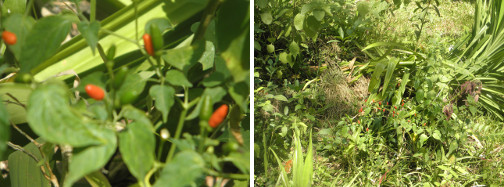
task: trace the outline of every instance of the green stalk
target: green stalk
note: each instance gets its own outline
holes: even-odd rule
[[[188,88],[184,87],[184,99],[183,108],[184,108],[180,115],[180,116],[176,131],[174,138],[175,139],[179,139],[181,134],[183,125],[187,114],[188,106]],[[173,157],[175,150],[176,146],[173,142],[170,148],[169,153],[167,157],[166,162],[170,162]]]
[[[90,3],[90,9],[91,13],[90,18],[90,22],[91,22],[95,21],[96,17],[96,0],[91,0]]]

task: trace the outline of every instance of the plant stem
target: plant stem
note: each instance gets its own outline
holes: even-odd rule
[[[90,22],[91,22],[95,21],[96,15],[96,0],[90,0],[90,12],[91,10],[90,18]]]
[[[184,87],[184,93],[185,91],[183,107],[184,108],[180,115],[180,116],[176,131],[174,138],[175,139],[179,139],[181,134],[182,129],[186,116],[188,108],[188,88],[186,87]],[[166,162],[172,161],[171,160],[174,154],[176,146],[173,142],[170,148],[169,153],[167,157]]]
[[[219,0],[211,0],[207,6],[204,12],[204,15],[201,20],[199,26],[191,43],[192,44],[194,44],[204,38],[205,32],[210,23],[210,22],[214,16],[216,10],[221,1]]]

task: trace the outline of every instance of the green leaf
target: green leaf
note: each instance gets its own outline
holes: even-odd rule
[[[422,146],[429,137],[427,135],[423,134],[421,134],[419,138],[420,145]]]
[[[273,20],[273,18],[270,11],[265,12],[260,14],[261,20],[261,21],[267,25],[271,24]]]
[[[313,14],[315,18],[319,21],[323,21],[321,20],[323,19],[325,15],[325,11],[321,10],[316,10],[312,12],[314,13]]]
[[[13,14],[8,17],[7,17],[3,23],[5,30],[7,30],[15,34],[17,38],[17,43],[14,45],[10,45],[9,48],[14,54],[15,58],[19,60],[23,52],[21,49],[25,42],[26,38],[28,34],[32,28],[34,23],[35,23],[35,20],[31,17],[24,16],[20,14]]]
[[[86,41],[91,48],[91,50],[94,56],[95,49],[97,45],[99,39],[98,36],[98,32],[100,28],[100,23],[97,21],[93,21],[89,23],[87,22],[81,22],[77,24],[78,28],[78,29],[81,34],[86,40]]]
[[[97,126],[88,120],[84,121],[82,116],[73,111],[69,104],[68,88],[61,82],[52,81],[45,84],[41,85],[31,93],[28,101],[27,112],[27,120],[31,129],[38,135],[49,142],[59,144],[66,144],[77,147],[81,146],[96,145],[103,144],[107,142],[101,137],[103,136],[101,131],[97,130]]]
[[[59,47],[66,37],[70,30],[72,21],[62,16],[51,16],[40,19],[33,26],[26,38],[25,42],[22,47],[22,54],[19,59],[20,63],[20,72],[23,73],[28,72],[35,67],[56,53]]]
[[[439,130],[435,130],[432,135],[432,137],[438,140],[441,140],[441,134]]]
[[[213,43],[209,41],[206,41],[205,44],[205,50],[203,53],[203,54],[199,60],[203,67],[203,70],[206,70],[213,67],[214,60],[215,54],[215,47]]]
[[[382,92],[382,96],[384,96],[386,91],[388,90],[388,85],[391,79],[396,66],[399,61],[398,59],[394,58],[393,58],[388,61],[387,69],[384,81]]]
[[[287,102],[288,101],[287,98],[283,95],[275,95],[273,98],[277,100]]]
[[[115,152],[117,146],[117,142],[114,130],[103,128],[99,130],[103,133],[102,138],[105,142],[104,144],[96,146],[92,146],[83,148],[74,148],[72,157],[71,157],[69,165],[69,171],[65,179],[64,187],[69,187],[78,180],[86,175],[90,174],[95,171],[97,171],[104,166]]]
[[[369,84],[368,91],[371,92],[378,88],[380,84],[379,84],[381,80],[381,75],[386,66],[386,61],[378,61],[376,65]]]
[[[230,87],[228,91],[230,95],[236,103],[240,108],[242,112],[246,112],[248,108],[249,98],[250,88],[248,82],[239,82]]]
[[[319,31],[322,27],[320,22],[313,16],[309,16],[304,23],[305,23],[304,28],[304,30],[308,37],[315,41],[318,36],[318,33]]]
[[[119,149],[122,155],[123,159],[132,175],[136,177],[139,181],[143,181],[144,178],[147,173],[152,167],[155,159],[154,154],[156,141],[153,133],[153,129],[152,125],[149,120],[142,111],[139,110],[132,107],[127,107],[124,111],[124,115],[126,118],[135,120],[127,125],[127,129],[119,133]]]
[[[17,14],[21,14],[25,13],[26,5],[26,0],[5,0],[1,8],[2,8],[2,16],[8,17],[7,15]]]
[[[122,85],[116,93],[116,98],[124,94],[131,93],[135,92],[136,95],[140,95],[140,93],[142,93],[145,87],[147,78],[140,76],[140,74],[138,73],[131,73],[127,75],[126,76],[126,77],[123,84]]]
[[[300,49],[298,44],[294,41],[293,40],[289,46],[289,51],[291,55],[295,57],[299,55],[300,53]]]
[[[166,123],[169,112],[175,101],[174,102],[175,91],[172,87],[164,85],[163,86],[157,85],[155,85],[150,88],[149,93],[151,97],[155,100],[155,105],[156,109],[160,111],[162,113],[163,121]]]
[[[211,97],[211,101],[212,101],[211,105],[213,105],[216,103],[221,101],[222,99],[227,93],[225,89],[221,87],[217,87],[213,88],[206,88],[203,93],[202,92],[201,98],[203,98],[207,95]],[[195,118],[198,117],[201,110],[203,99],[200,99],[194,110],[185,118],[188,120],[190,120]]]
[[[201,50],[197,50],[194,46],[183,46],[183,47],[171,49],[166,51],[164,55],[162,57],[167,63],[180,70],[185,72],[189,70],[190,68],[191,67],[197,63],[201,56],[202,50],[200,54],[199,51]]]
[[[248,79],[250,73],[249,72],[250,65],[249,61],[250,35],[250,18],[249,12],[250,2],[248,1],[224,1],[221,5],[220,9],[216,17],[216,30],[218,51],[222,51],[221,56],[224,60],[234,79],[234,82],[240,82]]]
[[[183,73],[177,70],[168,70],[165,75],[166,81],[172,85],[176,86],[180,86],[191,87],[193,86],[191,82],[188,81],[188,80]]]
[[[163,187],[167,185],[174,187],[180,187],[191,186],[195,180],[203,175],[204,161],[200,155],[193,151],[183,151],[178,153],[171,162],[166,164],[161,172],[160,177],[153,186],[156,187]]]
[[[279,54],[279,59],[282,63],[286,64],[288,64],[286,63],[291,64],[292,60],[291,56],[285,52],[283,52]]]
[[[50,181],[45,178],[38,163],[31,157],[24,153],[20,151],[16,151],[9,155],[8,159],[9,167],[9,175],[12,186],[17,187],[30,186],[51,187]],[[42,160],[42,157],[37,147],[32,142],[23,147],[23,149],[33,154],[37,159]],[[39,140],[38,138],[37,142],[42,143],[44,142]],[[52,159],[47,157],[46,159]]]
[[[304,26],[305,16],[304,14],[299,14],[301,13],[297,14],[294,18],[294,25],[297,31],[298,30],[303,30]]]
[[[421,102],[424,98],[424,90],[422,89],[420,89],[416,91],[416,93],[415,98],[417,102]]]
[[[9,141],[10,135],[10,131],[9,116],[7,110],[4,105],[3,102],[2,97],[0,97],[0,107],[0,160],[5,160],[5,151],[7,148],[7,142]]]

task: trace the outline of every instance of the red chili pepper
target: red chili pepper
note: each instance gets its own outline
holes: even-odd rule
[[[369,128],[366,128],[366,131],[369,131]]]
[[[7,44],[12,45],[16,44],[17,40],[17,38],[15,34],[11,32],[7,31],[4,31],[2,34],[2,38],[5,42]]]
[[[152,43],[151,36],[147,33],[143,35],[144,45],[145,49],[150,56],[154,56],[154,51]]]
[[[216,109],[210,118],[208,124],[209,122],[210,127],[214,128],[218,127],[219,124],[223,122],[226,117],[228,113],[228,106],[225,104],[222,105]]]
[[[376,101],[373,99],[372,102],[373,103]]]
[[[394,114],[392,114],[392,117],[394,117]]]
[[[360,114],[363,110],[362,106],[359,111]]]
[[[415,115],[414,113],[415,117],[417,116],[416,112]]]
[[[367,102],[367,99],[365,99],[365,102]]]
[[[409,119],[408,122],[411,122]]]
[[[394,106],[395,109],[397,109],[397,106]]]
[[[384,107],[383,112],[385,112],[385,108]]]
[[[404,104],[403,102],[401,106],[404,106]]]
[[[389,105],[389,102],[385,103],[388,105]]]
[[[92,98],[96,100],[102,100],[104,98],[105,94],[104,90],[102,88],[92,84],[89,84],[85,86],[85,90],[88,95]]]
[[[381,101],[380,100],[379,105],[381,105]]]
[[[357,124],[360,124],[360,120],[356,121],[359,123]]]
[[[423,126],[426,126],[426,123],[424,123]]]

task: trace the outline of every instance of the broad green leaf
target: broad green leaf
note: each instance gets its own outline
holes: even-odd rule
[[[211,74],[206,78],[202,81],[202,84],[206,87],[214,87],[219,85],[226,81],[226,80],[223,74],[219,72],[215,72]]]
[[[300,53],[300,49],[298,44],[294,41],[293,40],[289,46],[289,51],[291,55],[295,57],[299,55]]]
[[[97,171],[104,166],[115,152],[117,146],[117,142],[114,130],[103,128],[99,129],[102,133],[102,140],[105,142],[101,145],[92,146],[80,148],[74,148],[72,155],[70,159],[69,167],[69,171],[65,179],[64,187],[71,187],[73,183],[85,176],[92,173],[92,172]]]
[[[178,69],[185,72],[191,67],[197,63],[200,58],[203,51],[195,49],[197,48],[193,46],[183,46],[183,47],[171,49],[166,51],[164,55],[162,56],[165,61],[169,64]]]
[[[315,41],[318,35],[319,30],[322,28],[321,23],[313,16],[308,16],[308,17],[304,23],[304,30],[308,37]]]
[[[388,61],[387,69],[384,81],[382,93],[382,96],[384,96],[386,91],[387,91],[388,85],[390,81],[392,78],[396,66],[399,61],[398,59],[394,58],[393,58]]]
[[[441,134],[439,130],[435,130],[432,135],[432,137],[438,140],[441,140]]]
[[[193,151],[183,151],[174,156],[173,160],[165,165],[160,174],[159,179],[155,182],[154,187],[163,187],[168,185],[174,187],[183,187],[188,186],[195,185],[194,181],[203,175],[203,171],[205,163],[203,159],[200,155]]]
[[[155,85],[150,88],[149,93],[151,97],[155,100],[155,105],[156,109],[160,111],[162,113],[163,121],[166,122],[167,120],[168,115],[171,108],[175,102],[174,98],[175,94],[175,89],[169,86],[165,85],[161,86],[159,85]]]
[[[203,99],[204,97],[204,96],[208,95],[211,97],[211,101],[212,101],[211,105],[213,105],[216,103],[221,101],[222,99],[227,93],[225,89],[221,87],[217,87],[213,88],[206,88],[201,96]],[[193,111],[185,118],[188,120],[190,120],[195,118],[198,117],[203,103],[202,104],[203,100],[201,98],[200,100]]]
[[[69,104],[69,97],[68,88],[61,82],[51,81],[42,85],[41,85],[31,93],[28,101],[27,112],[27,121],[32,130],[38,135],[49,142],[59,144],[67,144],[75,147],[93,145],[100,145],[107,142],[102,138],[103,132],[97,129],[97,126],[90,121],[85,120],[72,109]]]
[[[10,45],[9,48],[14,54],[15,58],[19,60],[21,55],[23,51],[21,49],[25,42],[27,36],[29,32],[32,28],[35,22],[33,18],[28,16],[24,16],[21,14],[13,14],[8,17],[7,17],[3,23],[5,30],[12,32],[16,35],[17,39],[17,43],[14,45]]]
[[[218,51],[222,51],[221,56],[224,60],[234,79],[234,82],[238,82],[246,80],[250,73],[249,72],[250,64],[249,66],[250,44],[250,27],[250,17],[249,13],[250,1],[226,1],[221,4],[220,9],[216,17],[216,30]]]
[[[25,13],[26,5],[27,0],[5,0],[2,5],[2,16],[8,17],[6,16],[8,15],[17,14],[21,14]]]
[[[123,94],[126,93],[136,92],[138,95],[143,92],[144,89],[146,84],[146,78],[141,77],[140,74],[136,73],[132,73],[127,75],[122,85],[116,93],[116,97],[118,97]]]
[[[177,70],[173,70],[173,69],[166,72],[165,77],[166,82],[170,83],[171,85],[178,86],[192,87],[193,86],[191,82],[189,82],[189,81],[183,73]]]
[[[422,89],[418,89],[420,90],[417,90],[415,94],[415,98],[417,102],[421,102],[424,98],[424,90]]]
[[[129,107],[125,109],[124,117],[131,119],[134,121],[128,124],[126,130],[119,133],[119,149],[123,157],[123,159],[132,175],[136,177],[139,181],[143,181],[144,178],[147,173],[152,167],[154,163],[155,139],[152,125],[147,117],[139,110],[132,107]]]
[[[310,131],[309,144],[307,150],[305,161],[303,168],[302,167],[303,172],[303,176],[302,183],[300,183],[304,186],[311,186],[312,182],[313,170],[313,154],[312,137],[312,133],[310,129]]]
[[[203,67],[203,70],[206,70],[213,67],[214,60],[215,54],[215,47],[212,42],[208,41],[206,41],[205,44],[205,50],[203,53],[203,54],[199,60]]]
[[[316,10],[312,12],[314,13],[313,14],[315,18],[319,21],[323,21],[321,20],[323,19],[325,15],[325,11],[321,10]]]
[[[45,178],[38,163],[31,157],[24,153],[20,151],[15,151],[9,155],[8,159],[9,167],[9,175],[12,187],[36,186],[45,187],[51,187],[50,181]],[[32,142],[23,147],[23,149],[33,154],[37,159],[42,160],[42,157],[37,147]],[[43,143],[39,138],[36,142]],[[48,160],[52,158],[47,157]]]
[[[272,23],[273,19],[273,18],[270,11],[265,12],[260,14],[261,20],[264,24],[268,25]]]
[[[230,155],[223,160],[230,161],[242,172],[245,173],[249,173],[250,167],[250,151],[247,150],[242,153],[238,152],[234,152],[230,154],[228,154]]]
[[[283,95],[276,95],[275,94],[274,99],[281,101],[287,102],[288,101],[286,97]]]
[[[230,95],[236,103],[240,108],[242,112],[246,112],[248,108],[247,108],[249,101],[248,97],[249,99],[250,88],[248,82],[238,82],[240,83],[236,83],[231,87],[230,87],[228,91]]]
[[[20,73],[28,72],[35,67],[56,53],[59,47],[66,37],[70,30],[72,21],[62,16],[50,16],[41,19],[36,22],[26,37],[26,39],[21,48],[22,50],[22,54],[19,59],[20,63]]]
[[[378,61],[376,65],[369,84],[368,91],[371,92],[378,88],[380,84],[379,84],[381,80],[381,75],[383,71],[387,65],[386,66],[386,61]]]
[[[94,21],[89,23],[87,22],[81,22],[77,24],[78,28],[78,29],[81,34],[86,40],[86,41],[90,47],[93,54],[94,56],[95,49],[97,45],[98,41],[98,32],[100,28],[100,24],[98,21]]]
[[[292,59],[289,54],[285,53],[287,52],[283,52],[279,54],[279,59],[282,63],[287,64],[287,63],[290,64],[292,60]]]
[[[10,131],[9,116],[7,111],[3,103],[3,100],[1,96],[0,97],[0,143],[0,160],[5,160],[5,153],[4,153],[7,148],[7,142],[9,141],[10,135]]]
[[[303,30],[304,26],[305,16],[304,14],[299,14],[301,13],[297,14],[294,18],[294,25],[297,31],[298,30]]]
[[[422,146],[429,137],[427,135],[423,134],[421,134],[419,138],[420,145]]]

